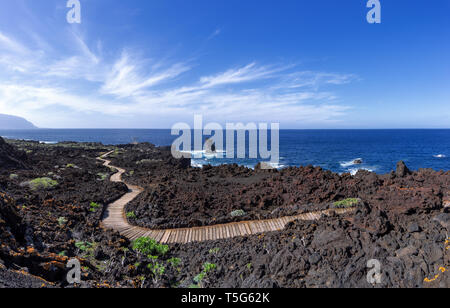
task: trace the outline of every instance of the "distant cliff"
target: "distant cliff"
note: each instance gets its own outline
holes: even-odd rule
[[[2,114],[0,114],[0,129],[36,129],[37,127],[35,126],[30,122],[25,119],[20,117]]]

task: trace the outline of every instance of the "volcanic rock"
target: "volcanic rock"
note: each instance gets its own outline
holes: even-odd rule
[[[26,153],[17,149],[13,146],[6,143],[4,139],[0,137],[0,169],[27,169],[28,167],[26,163],[27,159]]]
[[[407,168],[406,164],[402,161],[401,161],[397,163],[396,174],[399,177],[404,177],[412,172]]]

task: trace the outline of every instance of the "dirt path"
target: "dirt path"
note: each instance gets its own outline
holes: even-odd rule
[[[122,235],[132,240],[142,237],[149,237],[154,239],[161,243],[181,243],[198,242],[252,235],[283,230],[288,223],[297,220],[311,221],[320,219],[322,215],[330,215],[332,211],[340,215],[354,211],[356,209],[339,209],[314,212],[287,217],[265,220],[240,222],[201,227],[176,229],[155,230],[134,226],[129,223],[125,215],[125,209],[126,205],[138,196],[143,190],[141,187],[130,185],[122,181],[121,177],[127,170],[111,165],[111,161],[104,159],[114,151],[111,151],[97,158],[104,162],[104,166],[110,167],[119,171],[110,178],[111,182],[122,182],[126,184],[130,191],[118,200],[108,205],[102,221],[103,227],[117,231]]]

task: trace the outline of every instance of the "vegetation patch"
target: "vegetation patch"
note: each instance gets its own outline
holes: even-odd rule
[[[66,225],[68,221],[65,217],[59,217],[58,220],[57,219],[59,225],[62,226]]]
[[[101,206],[97,203],[93,202],[90,203],[90,207],[89,211],[92,212],[96,212],[100,207]]]
[[[126,215],[127,218],[134,219],[137,217],[134,212],[135,211],[130,211],[132,212],[127,212]]]
[[[47,177],[42,177],[44,178],[37,178],[28,182],[26,182],[21,185],[26,186],[27,186],[32,190],[34,191],[44,189],[50,189],[56,187],[58,184],[58,182],[54,180]]]
[[[246,215],[246,212],[242,210],[237,210],[232,212],[229,214],[233,217],[241,217]]]
[[[220,248],[213,248],[209,250],[209,254],[217,254],[220,250]]]
[[[194,281],[197,285],[192,285],[189,287],[202,287],[204,282],[207,277],[207,276],[209,273],[217,268],[217,265],[212,263],[207,262],[203,264],[203,269],[201,273],[194,277]]]
[[[75,247],[79,249],[80,251],[85,252],[89,252],[93,247],[94,246],[93,243],[80,241],[75,243]]]
[[[347,199],[333,203],[334,207],[339,208],[347,208],[355,206],[360,202],[360,199],[354,198],[349,198]]]
[[[97,175],[99,178],[99,180],[104,181],[108,178],[108,174],[106,173],[97,173]]]
[[[169,251],[169,247],[170,246],[157,243],[154,239],[152,239],[145,237],[141,237],[132,242],[132,246],[133,250],[137,251],[138,253],[149,256],[157,255],[158,256],[163,256]]]

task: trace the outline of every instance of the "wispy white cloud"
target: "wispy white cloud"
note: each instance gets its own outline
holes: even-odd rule
[[[53,125],[48,119],[79,116],[94,114],[117,117],[126,116],[133,117],[167,115],[178,119],[190,116],[194,113],[201,113],[218,121],[232,120],[253,121],[261,121],[282,120],[320,123],[336,121],[346,113],[349,108],[338,103],[335,95],[325,88],[345,84],[355,80],[356,76],[345,74],[305,71],[300,71],[295,65],[261,65],[256,62],[224,70],[218,73],[212,73],[196,79],[191,77],[194,72],[193,66],[181,61],[154,61],[137,56],[130,48],[124,50],[115,58],[105,58],[102,54],[102,45],[99,41],[95,43],[96,48],[91,48],[81,36],[73,33],[70,37],[74,47],[70,54],[55,56],[52,52],[55,48],[42,41],[36,45],[43,47],[32,54],[29,47],[22,44],[4,33],[0,33],[0,112],[27,116],[32,120],[38,120],[36,124],[48,127]],[[40,37],[34,37],[35,43]]]
[[[208,40],[210,40],[220,35],[222,31],[222,29],[218,28],[220,29],[216,29],[207,39]]]
[[[104,84],[100,91],[104,94],[111,94],[116,95],[122,98],[126,97],[135,96],[139,94],[141,90],[147,89],[171,80],[177,77],[191,68],[182,63],[176,63],[166,68],[154,71],[146,75],[140,74],[140,66],[146,65],[137,61],[133,62],[130,58],[127,52],[123,52],[121,57],[114,65],[111,71],[108,75]],[[153,67],[159,67],[157,65]]]
[[[30,52],[27,48],[17,41],[12,39],[4,34],[0,32],[0,50],[5,50],[14,52],[22,54]]]

